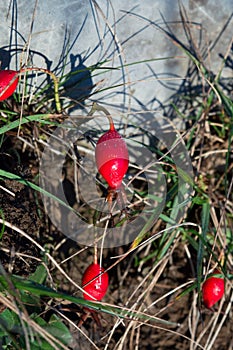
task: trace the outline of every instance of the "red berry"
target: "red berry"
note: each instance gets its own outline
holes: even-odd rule
[[[0,101],[4,100],[11,96],[14,92],[17,86],[19,80],[18,76],[18,72],[13,70],[3,70],[1,71],[0,72]]]
[[[225,285],[224,280],[223,278],[215,277],[209,277],[203,284],[202,289],[202,293],[203,301],[204,305],[208,308],[210,308],[222,298],[224,293]],[[220,274],[219,270],[214,270],[214,274]]]
[[[85,292],[83,296],[85,300],[90,300],[94,301],[95,300],[99,301],[103,298],[107,291],[108,287],[108,275],[100,265],[96,263],[93,263],[86,269],[83,275],[82,282],[82,287]],[[101,275],[99,274],[103,272],[105,272]]]
[[[120,134],[114,128],[113,124],[110,124],[110,130],[108,131],[100,137],[97,143],[95,151],[95,156],[97,167],[99,172],[103,177],[106,181],[111,189],[117,189],[120,187],[123,178],[128,169],[129,159],[128,150],[125,142],[122,138]]]

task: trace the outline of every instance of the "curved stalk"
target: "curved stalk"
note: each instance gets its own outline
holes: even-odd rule
[[[113,131],[115,130],[115,128],[113,120],[111,115],[108,110],[104,107],[95,102],[94,102],[90,111],[88,114],[88,116],[91,116],[97,111],[103,112],[107,117],[109,121],[110,126],[110,130]]]
[[[28,67],[20,69],[19,73],[22,73],[32,71],[36,71],[43,72],[46,74],[50,75],[53,80],[54,86],[54,95],[56,107],[57,112],[60,113],[61,113],[61,106],[60,102],[58,89],[59,87],[59,80],[53,72],[49,71],[50,70],[43,68],[31,67]]]

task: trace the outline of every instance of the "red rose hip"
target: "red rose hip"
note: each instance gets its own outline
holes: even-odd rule
[[[99,173],[101,174],[108,184],[110,189],[116,190],[121,186],[122,180],[124,176],[127,171],[129,162],[129,156],[127,146],[125,142],[119,133],[115,129],[113,122],[110,122],[110,129],[104,134],[100,137],[97,143],[95,151],[95,155],[96,163]]]
[[[225,285],[224,280],[223,278],[216,277],[212,276],[214,277],[210,277],[203,283],[202,290],[202,296],[204,305],[208,308],[210,308],[222,298],[224,294]],[[214,270],[214,274],[220,274],[219,270]]]
[[[97,263],[93,263],[86,269],[83,275],[82,282],[82,287],[84,291],[83,296],[85,300],[89,300],[93,301],[95,300],[100,301],[105,295],[107,291],[109,281],[107,272],[104,272],[104,269]],[[101,275],[99,274],[104,273]]]
[[[18,72],[13,70],[4,70],[0,71],[0,101],[2,101],[6,99],[12,95],[16,89],[18,84],[19,79],[18,76]]]

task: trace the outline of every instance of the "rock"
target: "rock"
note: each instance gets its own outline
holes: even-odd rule
[[[186,23],[182,23],[178,1],[163,0],[128,1],[123,3],[115,0],[112,8],[109,2],[104,0],[75,2],[59,0],[47,2],[38,2],[33,23],[31,37],[30,30],[34,7],[34,1],[26,0],[22,2],[12,2],[9,8],[4,2],[0,4],[2,19],[0,25],[1,35],[0,40],[2,68],[18,69],[21,61],[28,64],[51,69],[60,77],[64,72],[68,75],[64,87],[63,96],[82,101],[92,93],[96,93],[91,97],[121,110],[127,109],[129,105],[137,110],[145,108],[155,110],[167,103],[171,96],[185,88],[184,80],[190,72],[187,56],[175,45],[172,39],[179,40],[187,47],[191,47],[204,62],[207,68],[215,74],[219,71],[222,59],[229,48],[232,32],[232,0],[225,0],[220,4],[215,0],[184,0],[181,7]],[[232,70],[226,68],[222,74],[225,78],[232,77]],[[70,75],[80,65],[82,69],[81,76]],[[159,59],[158,60],[135,64],[131,63],[147,60]],[[26,43],[29,43],[30,53],[27,58]],[[100,69],[85,70],[98,64]],[[79,64],[74,66],[74,58],[79,58]],[[188,42],[186,35],[191,36],[193,43]],[[126,67],[126,63],[133,64]],[[114,70],[109,67],[119,68]],[[81,106],[76,104],[77,109]]]

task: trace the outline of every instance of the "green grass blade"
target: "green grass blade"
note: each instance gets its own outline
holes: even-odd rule
[[[79,305],[98,311],[104,312],[116,317],[125,318],[133,318],[145,321],[153,321],[165,324],[170,325],[176,326],[177,324],[152,316],[144,314],[140,312],[132,311],[128,309],[124,309],[120,307],[105,305],[99,302],[95,302],[87,301],[83,299],[61,292],[55,290],[42,285],[30,280],[26,280],[18,276],[10,276],[11,283],[13,284],[15,288],[22,291],[26,291],[38,296],[44,296],[57,299],[66,300]],[[9,276],[5,277],[7,276],[0,275],[0,286],[4,289],[10,290],[9,283]]]
[[[197,260],[197,287],[199,292],[200,292],[201,286],[202,275],[203,259],[205,247],[207,244],[206,238],[209,226],[210,210],[210,206],[209,202],[204,202],[202,206],[201,223],[202,232],[201,235],[201,240],[200,238],[198,243]]]
[[[45,119],[48,119],[51,115],[49,114],[37,114],[39,115],[34,115],[23,117],[20,121],[20,119],[15,120],[0,128],[0,135],[5,133],[22,125],[27,123],[35,121],[38,122],[45,124],[53,124],[53,122]]]

